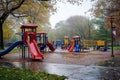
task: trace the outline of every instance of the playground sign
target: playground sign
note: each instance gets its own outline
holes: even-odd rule
[[[105,45],[105,41],[101,40],[98,40],[97,43],[98,46],[104,46]]]
[[[84,46],[95,46],[97,44],[95,40],[84,40],[83,42]]]

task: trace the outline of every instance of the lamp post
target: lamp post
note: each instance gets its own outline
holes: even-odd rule
[[[114,53],[113,46],[113,30],[114,26],[113,28],[113,21],[114,19],[111,15],[110,17],[109,20],[110,18],[111,30],[111,57],[114,57]]]

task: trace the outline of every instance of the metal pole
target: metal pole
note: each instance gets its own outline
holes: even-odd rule
[[[113,44],[113,20],[112,22],[113,18],[112,15],[110,19],[111,27],[111,57],[114,57]]]

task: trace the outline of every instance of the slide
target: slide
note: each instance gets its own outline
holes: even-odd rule
[[[0,56],[2,56],[8,53],[17,46],[24,43],[22,42],[24,41],[16,41],[18,42],[14,42],[14,43],[9,46],[11,47],[9,47],[5,50],[1,52],[0,51]]]
[[[47,42],[47,45],[51,51],[54,51],[55,49],[51,43],[49,42]]]
[[[40,59],[41,60],[45,58],[43,56],[39,49],[35,40],[30,40],[32,41],[27,41],[28,47],[30,51],[32,59]]]
[[[74,45],[71,45],[68,49],[69,52],[72,52],[74,48]]]

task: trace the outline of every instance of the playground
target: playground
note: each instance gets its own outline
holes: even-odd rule
[[[4,63],[0,65],[4,66],[11,67],[12,64],[13,66],[25,69],[30,69],[34,71],[44,70],[45,71],[52,74],[64,75],[68,77],[68,80],[77,80],[81,79],[86,80],[90,80],[109,79],[114,79],[118,80],[120,76],[118,75],[120,70],[119,67],[120,65],[119,60],[120,55],[119,50],[117,51],[116,49],[115,53],[115,57],[113,58],[110,57],[111,53],[110,51],[104,52],[98,51],[84,52],[80,52],[76,54],[75,52],[69,52],[65,50],[62,50],[62,52],[59,48],[54,51],[55,52],[42,54],[44,55],[44,60],[42,62],[38,60],[37,61],[29,59],[22,59],[21,55],[19,53],[7,54],[3,57],[1,58],[0,63]],[[107,60],[111,60],[112,59],[119,59],[114,62],[108,62],[112,64],[105,66],[99,66],[99,65]],[[113,76],[116,75],[116,77]],[[113,66],[115,67],[112,67]]]
[[[53,74],[64,75],[68,77],[68,80],[77,80],[82,79],[89,80],[89,78],[93,80],[105,79],[103,77],[102,79],[101,73],[104,73],[107,69],[108,72],[109,67],[103,67],[98,65],[108,60],[114,59],[111,56],[111,50],[110,48],[106,48],[106,46],[105,42],[100,40],[98,41],[88,41],[90,40],[85,41],[81,41],[81,40],[80,36],[74,35],[72,41],[71,39],[70,41],[68,36],[64,36],[64,38],[63,42],[60,40],[56,41],[56,45],[55,43],[50,43],[46,32],[36,32],[37,25],[33,24],[25,24],[21,26],[22,33],[21,34],[21,41],[14,42],[13,44],[12,44],[6,49],[0,52],[0,57],[1,55],[0,62],[3,63],[1,66],[6,66],[10,67],[9,63],[10,64],[14,65],[13,66],[21,68],[35,70],[33,71],[43,70],[45,71]],[[103,76],[107,79],[118,79],[120,76],[115,73],[117,76],[118,77],[113,77],[115,76],[109,78],[109,75],[112,75],[112,73],[106,74],[108,76]],[[114,50],[115,59],[120,57],[120,50]],[[119,69],[116,71],[119,71],[120,70],[117,66],[120,66],[119,61],[112,63],[112,65],[117,64],[118,65],[109,69]],[[15,48],[15,49],[19,49],[18,52],[13,53],[9,53]],[[104,71],[100,72],[100,70],[102,70]],[[92,46],[93,47],[88,47],[88,46]],[[88,75],[88,77],[85,76]]]
[[[61,50],[58,50],[58,53],[62,51],[65,52],[62,50],[66,50],[66,52],[75,52],[77,53],[72,53],[75,55],[79,54],[77,52],[81,52],[81,54],[87,52],[85,53],[90,53],[92,48],[92,51],[96,50],[103,51],[107,51],[108,49],[107,44],[106,46],[105,41],[100,41],[102,40],[97,41],[93,41],[87,40],[82,41],[80,36],[74,35],[72,41],[71,39],[70,41],[68,36],[64,36],[64,40],[62,41],[60,40],[55,42],[53,41],[54,42],[49,42],[49,40],[47,36],[47,33],[45,32],[37,32],[37,27],[39,27],[35,24],[25,24],[21,25],[21,40],[17,41],[13,43],[9,46],[8,47],[8,48],[0,52],[0,55],[1,57],[7,54],[16,47],[22,50],[20,51],[22,52],[18,52],[21,53],[19,56],[21,55],[22,60],[23,59],[40,60],[40,61],[44,60],[44,58],[43,54],[49,52],[49,50],[52,52],[54,52],[57,48]],[[85,51],[86,50],[88,51]]]
[[[0,3],[0,43],[0,80],[120,80],[120,7],[120,0],[1,0]]]

